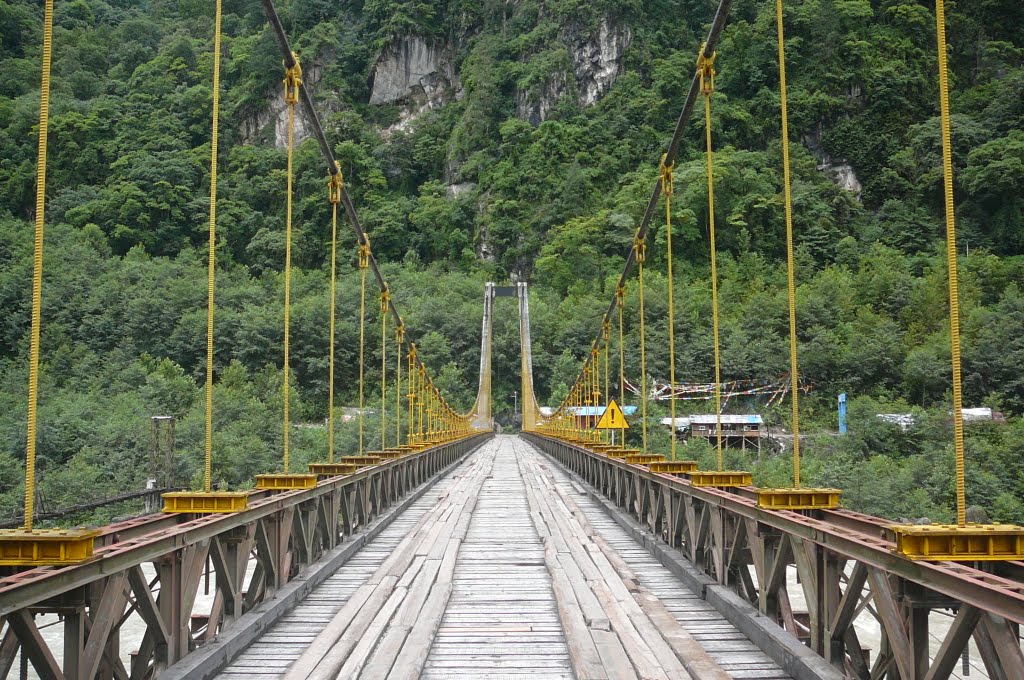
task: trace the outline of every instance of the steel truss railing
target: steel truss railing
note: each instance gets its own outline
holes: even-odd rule
[[[19,650],[26,656],[42,680],[91,679],[129,680],[153,677],[229,628],[241,616],[268,599],[326,553],[357,535],[382,513],[420,485],[441,473],[491,436],[485,432],[361,469],[353,475],[327,478],[311,489],[277,493],[253,493],[247,510],[231,514],[193,515],[152,515],[103,527],[93,560],[69,566],[35,568],[0,576],[0,613],[6,624],[0,643],[0,680],[8,676]],[[144,636],[128,667],[121,662],[120,627],[136,613],[146,626]],[[63,663],[59,665],[34,619],[38,614],[57,614],[63,627]],[[201,583],[212,567],[215,591],[211,612],[193,617],[193,609]],[[255,563],[251,578],[246,579],[250,562]],[[152,578],[142,565],[152,565]]]
[[[557,439],[533,434],[527,438],[590,485],[669,547],[677,549],[707,578],[707,583],[726,586],[796,636],[847,676],[862,679],[889,677],[937,679],[948,677],[972,637],[990,678],[1024,678],[1024,661],[1019,638],[1019,625],[1024,622],[1024,566],[1017,562],[963,563],[913,561],[894,552],[894,537],[882,519],[847,511],[781,511],[758,509],[754,491],[694,487],[683,479],[624,462]],[[867,609],[877,620],[882,643],[871,664],[865,659],[854,624],[856,616]],[[933,610],[948,610],[955,616],[937,654],[930,659],[929,613]],[[806,621],[792,609],[786,575],[793,566],[808,608]]]

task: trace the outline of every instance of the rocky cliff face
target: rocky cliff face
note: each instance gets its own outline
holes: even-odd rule
[[[373,69],[370,104],[389,104],[410,100],[428,104],[437,103],[451,90],[456,89],[458,82],[453,70],[450,52],[443,44],[416,36],[394,39],[381,53]]]
[[[536,125],[546,119],[557,101],[563,96],[574,93],[580,104],[587,106],[595,103],[606,94],[622,70],[622,58],[632,39],[632,34],[628,27],[615,25],[605,16],[595,30],[587,32],[577,24],[566,26],[560,33],[559,39],[568,49],[571,60],[571,80],[568,73],[552,73],[550,77],[542,86],[531,91],[520,90],[517,94],[517,116]]]
[[[369,103],[373,105],[392,104],[405,104],[397,128],[401,128],[421,113],[438,107],[459,96],[461,87],[453,65],[453,56],[450,49],[442,43],[417,36],[397,37],[383,49],[374,66],[371,76],[371,93]]]

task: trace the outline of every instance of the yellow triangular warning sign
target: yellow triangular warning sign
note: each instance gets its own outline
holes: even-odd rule
[[[612,400],[606,408],[600,420],[596,426],[596,429],[629,429],[629,425],[616,401]]]

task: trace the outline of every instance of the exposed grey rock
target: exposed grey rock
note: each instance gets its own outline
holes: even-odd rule
[[[862,192],[862,186],[858,179],[852,166],[847,163],[834,163],[826,159],[826,161],[818,165],[816,169],[827,173],[838,186],[854,194],[857,200],[860,200]]]
[[[470,182],[450,184],[447,187],[446,193],[449,198],[456,198],[463,194],[470,192],[476,187],[476,183]]]
[[[595,35],[578,45],[572,52],[574,68],[581,103],[585,105],[593,104],[607,92],[621,71],[622,66],[621,62],[623,54],[631,42],[632,34],[628,27],[618,27],[612,26],[606,16],[601,22]]]
[[[455,76],[449,51],[443,44],[417,36],[397,37],[382,50],[374,67],[372,79],[372,90],[369,103],[373,105],[389,104],[412,100],[418,105],[432,108],[446,100],[449,93],[456,88],[457,80]]]
[[[574,83],[570,82],[568,72],[553,72],[543,85],[532,90],[520,90],[517,94],[517,116],[535,125],[545,120],[559,99],[572,91],[574,84],[576,97],[580,104],[587,106],[595,103],[606,94],[622,70],[622,58],[632,39],[629,27],[613,25],[606,16],[594,31],[587,33],[577,24],[565,27],[560,33],[559,39],[568,49]]]

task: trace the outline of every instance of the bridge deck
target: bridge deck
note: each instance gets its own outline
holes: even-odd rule
[[[505,436],[487,443],[401,516],[398,520],[223,671],[221,677],[356,678],[700,678],[787,678],[773,662],[652,558],[570,482],[566,474],[521,439]]]

